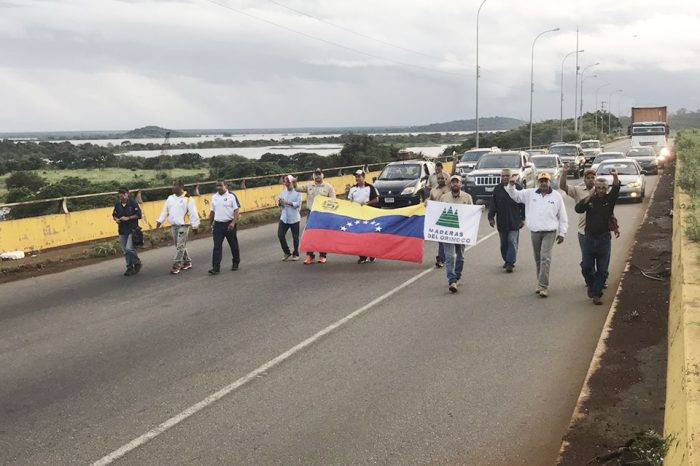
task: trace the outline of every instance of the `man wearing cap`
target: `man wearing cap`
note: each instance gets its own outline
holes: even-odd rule
[[[283,261],[299,261],[299,239],[300,223],[301,217],[300,212],[302,201],[301,194],[294,189],[293,184],[295,180],[293,176],[289,175],[283,177],[284,188],[278,199],[278,204],[282,209],[280,220],[278,226],[278,238],[284,254]],[[293,251],[290,252],[286,239],[286,232],[291,229],[293,241]]]
[[[238,270],[240,258],[239,246],[237,236],[237,223],[240,217],[240,203],[235,193],[228,191],[225,180],[218,180],[216,184],[217,188],[217,192],[212,196],[211,205],[211,210],[209,216],[213,238],[212,265],[212,269],[209,270],[209,274],[214,275],[219,274],[223,250],[223,242],[225,238],[230,246],[232,257],[232,265],[231,270]]]
[[[357,170],[355,173],[356,184],[350,188],[347,199],[361,205],[378,206],[379,202],[379,197],[377,191],[374,186],[365,182],[365,172],[362,170]],[[358,264],[362,264],[368,262],[374,262],[376,258],[363,256],[359,256]]]
[[[457,293],[463,269],[463,261],[464,245],[451,243],[440,243],[443,247],[445,256],[445,266],[448,285],[448,290],[452,293]],[[439,202],[470,205],[473,204],[472,197],[461,189],[462,188],[461,177],[453,174],[450,178],[450,191],[444,194],[439,198]]]
[[[496,186],[489,206],[488,219],[491,227],[496,226],[500,239],[500,250],[503,261],[503,267],[507,273],[513,272],[517,256],[519,240],[519,230],[524,226],[525,214],[525,210],[523,205],[516,202],[509,196],[505,189],[509,183],[513,172],[510,169],[506,168],[501,171],[501,183]],[[521,190],[522,186],[516,183],[516,189]]]
[[[516,175],[512,176],[506,191],[513,200],[525,205],[525,211],[526,223],[531,232],[531,236],[538,280],[536,294],[544,298],[548,297],[549,279],[549,274],[553,247],[554,243],[561,244],[564,240],[568,226],[568,219],[562,195],[551,187],[551,174],[542,171],[538,176],[539,187],[520,190],[515,189]]]
[[[560,189],[566,193],[577,203],[589,197],[593,191],[596,177],[596,173],[594,170],[588,169],[584,172],[584,184],[572,186],[567,184],[568,164],[564,164],[562,173],[559,185]],[[586,218],[586,213],[578,213],[578,240],[581,251],[583,253],[585,234]]]
[[[126,267],[125,276],[130,276],[138,273],[141,269],[142,265],[135,247],[133,239],[134,233],[138,228],[138,220],[142,218],[141,208],[135,200],[130,198],[129,190],[125,188],[118,189],[119,197],[115,205],[113,212],[113,219],[118,225],[119,242],[125,257]]]
[[[307,195],[306,204],[309,211],[312,209],[314,201],[317,195],[319,195],[335,199],[336,195],[334,188],[331,184],[324,182],[324,176],[321,169],[317,168],[314,172],[313,176],[314,182],[300,187],[294,186],[296,191],[306,193]],[[306,252],[307,256],[304,262],[305,265],[313,264],[315,260],[315,256],[314,252]],[[326,258],[326,252],[319,252],[319,264],[325,264],[327,259]]]
[[[431,189],[427,200],[426,201],[426,206],[428,200],[437,201],[445,194],[450,192],[450,187],[446,181],[448,177],[445,172],[437,173],[437,186]],[[436,268],[440,268],[444,267],[445,261],[444,244],[440,242],[438,245],[438,253],[436,257],[436,262],[435,264]]]

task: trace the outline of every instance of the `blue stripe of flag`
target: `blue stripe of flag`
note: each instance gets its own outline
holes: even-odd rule
[[[424,234],[424,216],[414,216],[408,217],[400,215],[394,215],[382,216],[372,220],[359,220],[349,217],[330,213],[314,211],[310,213],[305,229],[321,229],[337,231],[344,231],[350,233],[375,233],[410,237],[423,238]]]

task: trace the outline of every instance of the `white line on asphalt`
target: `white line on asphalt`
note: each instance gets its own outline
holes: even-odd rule
[[[288,359],[292,356],[365,312],[435,270],[434,266],[424,270],[396,287],[332,324],[249,373],[174,416],[140,436],[117,449],[93,463],[93,466],[108,465],[156,437],[212,404]],[[470,249],[493,236],[498,231],[494,231],[478,240]]]

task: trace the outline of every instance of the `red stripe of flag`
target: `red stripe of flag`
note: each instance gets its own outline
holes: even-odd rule
[[[303,252],[324,252],[340,254],[373,257],[385,259],[422,263],[423,259],[424,243],[423,238],[409,237],[377,233],[364,233],[360,234],[340,231],[317,229],[306,229],[303,234],[300,247]]]

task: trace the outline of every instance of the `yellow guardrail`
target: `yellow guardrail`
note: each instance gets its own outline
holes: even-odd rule
[[[700,266],[699,262],[700,245],[689,240],[684,233],[689,216],[694,214],[694,210],[686,208],[692,205],[692,199],[676,185],[674,195],[673,246],[671,288],[671,295],[669,308],[667,381],[664,435],[671,438],[670,448],[664,462],[667,465],[700,465]],[[677,175],[681,169],[681,161],[677,161]]]
[[[27,218],[0,222],[0,252],[20,250],[25,252],[42,250],[108,238],[116,236],[116,226],[111,216],[113,207],[108,207]],[[279,185],[234,190],[240,201],[242,213],[258,211],[276,206],[276,200],[283,188]],[[154,229],[156,220],[161,212],[165,200],[146,202],[142,204],[143,218],[139,225],[145,230]],[[346,194],[348,186],[354,184],[354,175],[327,177],[326,182],[332,184],[339,195]],[[209,217],[211,194],[193,196],[202,219]],[[367,173],[367,180],[379,175],[379,171]],[[445,162],[445,170],[449,172],[452,164]]]

